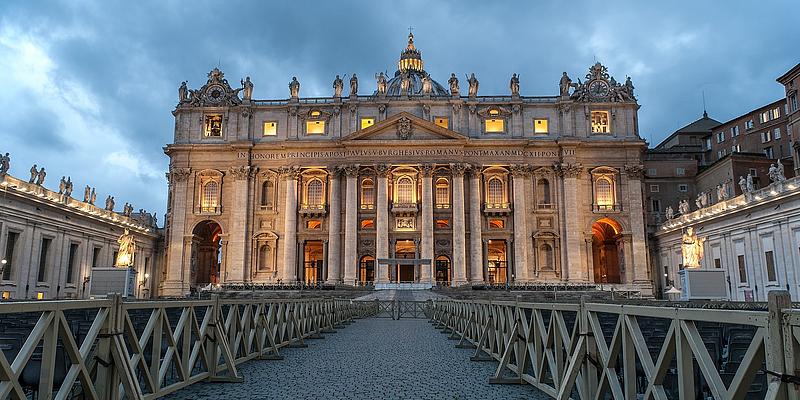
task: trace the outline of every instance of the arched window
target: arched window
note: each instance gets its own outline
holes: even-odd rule
[[[450,202],[449,186],[449,182],[444,178],[440,178],[436,180],[435,199],[435,203],[437,208],[449,208]]]
[[[550,269],[550,270],[554,269],[553,248],[548,244],[542,244],[539,248],[539,268],[542,269]]]
[[[216,181],[212,181],[207,182],[203,187],[201,205],[202,211],[207,212],[215,212],[218,206],[219,185]]]
[[[374,183],[372,179],[367,178],[362,181],[361,186],[361,209],[371,209],[374,204]]]
[[[400,204],[408,204],[413,203],[413,186],[414,184],[412,179],[408,177],[401,177],[397,182],[397,202]]]
[[[595,184],[595,202],[598,207],[603,208],[608,208],[613,207],[614,203],[614,197],[613,188],[611,180],[606,177],[598,178]]]
[[[492,204],[500,204],[504,202],[503,193],[503,182],[498,177],[493,177],[488,180],[487,187],[487,203]]]
[[[375,279],[375,258],[369,255],[365,255],[360,259],[359,278],[359,282],[365,283],[366,282],[373,282]]]
[[[258,269],[264,271],[271,270],[272,249],[269,245],[265,244],[259,247]]]
[[[537,203],[540,205],[547,205],[551,204],[550,189],[550,185],[548,180],[544,178],[540,178],[537,182]]]
[[[267,180],[262,183],[261,192],[261,204],[262,208],[269,209],[273,209],[274,189],[274,184],[272,180]]]
[[[307,186],[307,204],[311,206],[317,206],[324,205],[324,201],[323,184],[321,180],[317,179],[312,179]]]

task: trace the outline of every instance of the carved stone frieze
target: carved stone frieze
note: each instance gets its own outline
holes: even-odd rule
[[[398,120],[397,129],[397,135],[400,139],[407,140],[412,136],[413,132],[413,125],[411,119],[406,117],[402,117]]]

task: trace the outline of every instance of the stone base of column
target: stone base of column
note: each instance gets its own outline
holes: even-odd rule
[[[181,281],[172,281],[168,280],[163,282],[159,292],[159,296],[166,297],[183,297],[189,294],[189,285]]]

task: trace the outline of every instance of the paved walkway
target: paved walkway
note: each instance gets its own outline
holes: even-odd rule
[[[544,399],[549,398],[530,385],[490,385],[487,380],[496,367],[497,363],[468,361],[473,350],[455,348],[454,343],[423,319],[404,319],[396,321],[388,319],[369,318],[360,320],[331,334],[327,334],[324,339],[307,341],[309,348],[281,349],[285,359],[280,361],[250,361],[239,366],[245,379],[244,383],[199,383],[177,392],[166,398],[173,399],[322,399],[326,400],[345,399],[511,399]]]

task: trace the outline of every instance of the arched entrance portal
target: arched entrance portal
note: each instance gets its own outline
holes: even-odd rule
[[[202,287],[212,283],[216,284],[220,282],[220,267],[222,263],[222,253],[220,236],[222,232],[220,225],[213,221],[207,220],[197,224],[193,230],[192,251],[192,274],[194,286]]]
[[[446,255],[441,255],[436,258],[435,267],[435,279],[438,284],[449,284],[451,280],[450,260]]]
[[[621,251],[621,226],[615,221],[608,218],[602,218],[594,223],[592,226],[593,237],[592,242],[592,252],[594,279],[595,283],[621,283],[620,267]]]

